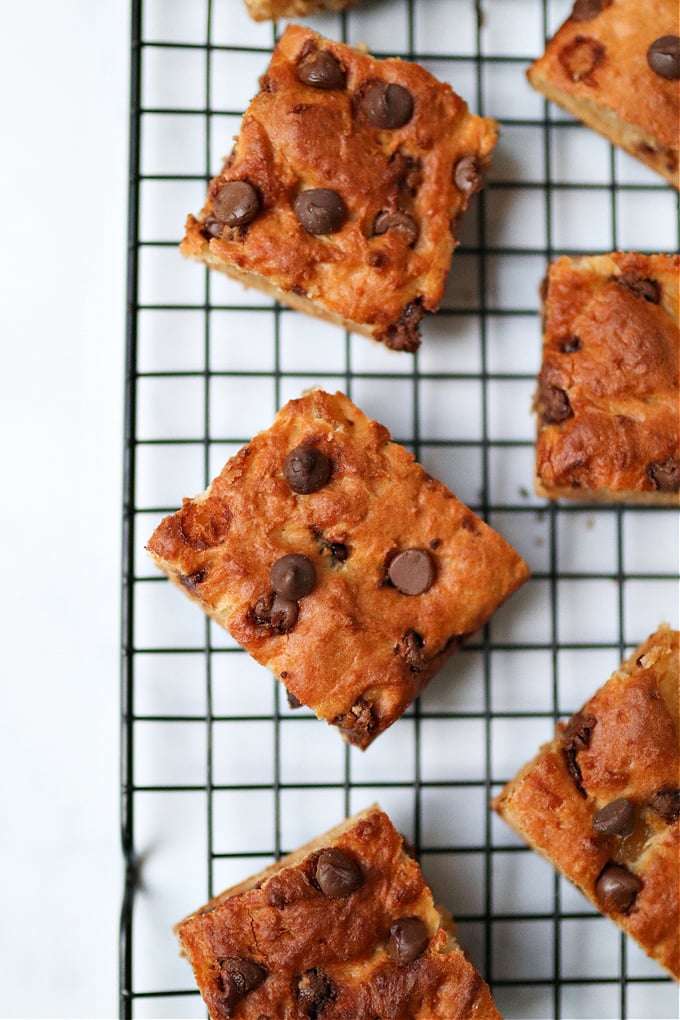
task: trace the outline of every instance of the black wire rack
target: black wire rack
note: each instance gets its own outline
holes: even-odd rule
[[[550,504],[532,495],[533,427],[529,406],[541,350],[537,290],[548,262],[557,255],[617,250],[676,251],[680,234],[678,196],[651,173],[527,89],[523,72],[571,7],[566,0],[375,0],[342,14],[304,19],[325,34],[353,44],[364,40],[376,55],[415,59],[452,83],[476,112],[497,118],[502,136],[486,188],[467,217],[442,309],[424,324],[424,343],[416,355],[394,355],[183,262],[176,250],[185,214],[201,208],[207,181],[217,172],[283,25],[250,23],[239,0],[132,0],[122,656],[122,841],[126,867],[120,942],[120,1008],[122,1017],[196,1016],[203,1011],[187,964],[180,960],[170,925],[203,901],[376,799],[412,841],[435,894],[457,917],[459,939],[488,981],[504,1017],[677,1017],[677,986],[488,811],[488,801],[551,733],[556,721],[579,708],[631,648],[678,611],[677,513],[670,509]],[[362,756],[304,709],[292,714],[279,684],[156,574],[142,547],[160,518],[207,485],[229,455],[269,423],[284,401],[312,385],[342,389],[518,548],[532,567],[532,578],[471,644],[454,657],[409,712]]]

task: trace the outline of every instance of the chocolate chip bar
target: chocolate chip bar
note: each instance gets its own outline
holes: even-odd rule
[[[680,766],[678,741],[679,633],[664,625],[633,653],[584,707],[566,723],[559,723],[554,738],[505,788],[493,804],[497,812],[531,845],[577,886],[602,913],[610,917],[664,968],[680,981],[680,903],[678,895],[680,848]]]
[[[315,390],[283,407],[273,424],[233,457],[203,495],[185,500],[182,509],[162,521],[146,547],[160,568],[248,651],[285,683],[294,703],[303,703],[363,749],[403,713],[451,653],[486,622],[499,605],[528,578],[528,570],[520,555],[425,471],[404,448],[393,442],[386,428],[365,416],[346,396]]]
[[[257,21],[288,17],[299,17],[315,13],[320,10],[342,11],[353,5],[357,0],[245,0],[247,10],[253,19]]]
[[[577,258],[562,257],[550,266],[543,293],[544,328],[543,361],[535,403],[537,415],[536,490],[546,497],[676,506],[680,500],[680,420],[678,291],[680,279],[679,256],[613,253],[608,255]]]
[[[206,203],[199,217],[188,216],[182,254],[269,294],[293,307],[384,342],[391,349],[413,351],[419,346],[419,324],[425,312],[436,310],[442,297],[455,243],[454,227],[478,189],[498,131],[492,120],[471,115],[462,99],[418,65],[397,59],[378,60],[299,26],[289,26],[279,40],[259,92],[246,111],[236,145],[220,173],[210,184]]]
[[[367,809],[238,886],[228,889],[175,927],[212,1020],[235,1017],[245,1020],[260,1020],[265,1017],[310,1018],[411,1018],[415,1020],[501,1020],[487,986],[455,941],[450,918],[435,905],[417,862],[405,852],[403,842],[385,813],[374,807]]]
[[[659,173],[678,188],[678,125],[680,114],[680,44],[677,0],[657,0],[651,5],[635,0],[576,0],[569,18],[547,45],[545,53],[528,71],[528,80],[535,89]]]

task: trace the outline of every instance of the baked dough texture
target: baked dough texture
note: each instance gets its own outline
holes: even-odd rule
[[[250,653],[283,680],[291,696],[340,729],[346,740],[363,748],[402,714],[451,653],[483,624],[528,575],[528,567],[507,542],[465,507],[442,483],[430,477],[403,447],[393,442],[387,429],[364,415],[346,396],[314,390],[284,406],[272,425],[231,458],[203,495],[185,500],[182,509],[162,521],[146,546],[157,565]],[[271,569],[283,556],[300,556],[315,578],[313,589],[276,613]],[[303,495],[292,490],[283,472],[289,453],[299,449],[316,454],[328,463],[331,476],[317,490]]]
[[[493,120],[471,115],[463,99],[419,65],[399,59],[379,60],[299,26],[289,26],[278,42],[259,91],[247,109],[233,151],[209,187],[206,203],[199,217],[188,216],[182,254],[267,293],[290,306],[386,343],[391,349],[414,351],[420,343],[419,324],[425,311],[436,311],[442,297],[455,243],[454,228],[479,186],[498,132]],[[295,203],[302,193],[319,189],[335,192],[345,211],[329,233],[310,233],[298,218]],[[242,181],[253,189],[259,208],[247,224],[226,226],[221,205],[225,184]],[[324,88],[302,81],[316,59],[336,68],[337,82],[330,88],[328,75],[320,74]],[[396,127],[378,127],[371,121],[398,120],[408,118]]]
[[[680,83],[654,72],[647,59],[648,48],[658,39],[679,34],[678,0],[576,0],[572,14],[548,43],[544,55],[531,66],[527,73],[529,82],[535,89],[666,178],[673,186],[678,187],[678,138]]]
[[[404,851],[403,842],[386,815],[375,806],[364,811],[240,885],[223,893],[175,927],[184,953],[189,960],[212,1020],[286,1017],[292,1020],[368,1020],[379,1016],[383,1020],[501,1020],[487,986],[460,949],[452,933],[450,917],[436,908],[417,862]],[[317,880],[319,863],[324,855],[355,876],[343,884],[336,869],[325,893]],[[394,925],[398,930],[404,920],[422,936],[416,946],[412,935],[395,954]]]
[[[308,15],[321,10],[342,11],[352,6],[357,0],[245,0],[247,10],[253,19],[257,21],[287,17],[298,17]]]
[[[678,292],[680,276],[680,256],[619,253],[556,260],[550,267],[544,286],[544,332],[543,357],[535,403],[537,418],[536,489],[539,495],[558,498],[677,506],[680,501],[680,417]]]
[[[547,859],[582,891],[602,913],[609,916],[670,974],[680,980],[680,904],[678,894],[680,867],[680,775],[678,715],[679,675],[679,633],[663,625],[628,657],[596,695],[567,723],[559,723],[555,735],[503,790],[493,804],[498,813],[526,842]]]

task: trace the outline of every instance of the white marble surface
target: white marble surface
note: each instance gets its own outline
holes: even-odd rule
[[[0,80],[3,110],[2,190],[0,427],[2,436],[2,497],[0,515],[3,554],[0,749],[0,857],[2,876],[0,1015],[18,1017],[109,1017],[117,1015],[117,931],[121,873],[118,814],[120,516],[125,283],[128,24],[128,4],[86,0],[40,1],[3,5]]]

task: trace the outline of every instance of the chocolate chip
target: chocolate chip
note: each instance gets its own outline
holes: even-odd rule
[[[220,970],[219,979],[221,998],[220,1006],[227,1011],[225,1015],[230,1016],[233,1009],[247,994],[261,985],[267,976],[267,971],[253,960],[245,958],[226,958],[219,961]]]
[[[297,66],[297,75],[299,80],[305,84],[323,90],[330,90],[341,89],[345,87],[345,73],[338,60],[328,51],[323,49],[314,51],[302,59]]]
[[[220,221],[214,215],[207,215],[202,224],[202,232],[205,237],[221,238],[225,228],[225,223]]]
[[[401,652],[402,656],[407,664],[413,672],[417,672],[425,670],[428,664],[427,659],[423,653],[424,641],[421,635],[414,630],[409,630],[404,636],[401,646],[397,646],[396,650]]]
[[[649,47],[647,51],[647,62],[652,71],[658,76],[671,81],[680,80],[680,37],[676,35],[666,35],[656,39]]]
[[[650,803],[653,810],[663,818],[666,822],[670,824],[680,818],[680,790],[672,788],[664,788],[659,791],[651,798]]]
[[[470,196],[480,190],[482,183],[482,177],[478,162],[474,156],[467,155],[459,159],[454,168],[454,182],[457,188],[466,196]]]
[[[299,614],[299,607],[296,601],[283,598],[273,593],[260,597],[252,612],[253,622],[258,626],[266,626],[279,633],[286,633],[294,627]]]
[[[361,696],[348,712],[338,716],[334,719],[334,723],[349,741],[359,746],[366,745],[376,728],[377,723],[370,704]]]
[[[286,694],[289,707],[292,711],[302,707],[302,703],[291,691],[287,689]]]
[[[429,939],[425,925],[421,919],[416,917],[406,917],[398,920],[391,925],[387,945],[387,954],[391,960],[401,966],[411,963],[421,955],[427,947]]]
[[[415,352],[420,344],[419,325],[425,313],[419,298],[405,306],[397,322],[389,328],[384,340],[387,347],[393,350]]]
[[[608,863],[596,881],[596,891],[606,909],[625,914],[631,909],[642,886],[641,880],[624,866],[613,863]]]
[[[579,22],[591,20],[612,4],[613,0],[575,0],[575,2],[570,16],[571,20]]]
[[[366,117],[373,126],[381,130],[391,130],[401,127],[409,121],[413,114],[413,99],[410,92],[404,87],[398,84],[376,81],[368,86],[363,95],[362,105]]]
[[[187,575],[178,575],[179,582],[190,592],[195,592],[198,585],[204,582],[209,571],[207,567],[203,567],[192,573]]]
[[[350,553],[348,547],[342,543],[331,543],[329,548],[331,553],[331,565],[335,566],[339,563],[344,563],[349,557]]]
[[[569,721],[562,734],[562,749],[568,772],[582,796],[586,796],[582,783],[582,774],[576,758],[579,751],[588,747],[592,730],[596,724],[596,720],[593,716],[577,713]]]
[[[316,584],[316,572],[313,564],[306,556],[299,554],[289,554],[276,561],[271,568],[270,575],[271,584],[276,594],[287,600],[298,600],[311,592]]]
[[[391,230],[396,230],[403,236],[407,245],[414,245],[417,239],[419,231],[415,220],[408,213],[398,210],[394,212],[381,211],[375,219],[373,231],[375,235],[382,235]]]
[[[330,478],[332,468],[331,461],[322,451],[311,445],[300,445],[293,449],[285,458],[283,466],[283,474],[290,488],[298,494],[309,494],[317,491],[326,485]]]
[[[660,299],[660,288],[657,282],[648,278],[644,278],[633,272],[627,272],[613,278],[614,281],[632,293],[637,297],[642,298],[651,303],[658,304]]]
[[[315,188],[300,192],[294,201],[294,211],[297,218],[305,230],[314,235],[322,235],[335,233],[342,227],[347,215],[345,204],[340,196],[333,190],[322,188]]]
[[[231,227],[247,225],[254,220],[260,209],[260,201],[257,191],[248,181],[237,180],[226,183],[221,187],[214,200],[214,215],[218,220]]]
[[[330,978],[320,968],[313,968],[308,970],[298,978],[297,989],[297,997],[309,1020],[317,1020],[325,1005],[335,997],[336,993]]]
[[[316,883],[322,893],[331,899],[345,898],[357,890],[363,883],[363,876],[358,862],[348,853],[337,848],[331,848],[321,852],[316,861],[314,877]]]
[[[581,349],[582,343],[579,337],[572,335],[568,335],[561,343],[559,348],[562,353],[568,354],[576,352]]]
[[[405,595],[418,595],[427,591],[433,584],[435,577],[434,565],[431,557],[425,549],[412,548],[398,554],[390,563],[388,569],[389,580],[398,591]]]
[[[563,48],[559,55],[559,60],[572,81],[589,83],[593,71],[604,61],[606,52],[605,47],[595,39],[578,35]]]
[[[676,492],[680,491],[680,458],[676,456],[672,456],[661,462],[653,462],[648,465],[647,472],[649,479],[657,490],[668,492]]]
[[[593,829],[600,834],[626,836],[633,833],[635,813],[633,803],[626,798],[618,798],[601,808],[594,816],[592,820]]]
[[[565,390],[551,385],[541,385],[538,401],[538,411],[542,424],[558,424],[563,422],[573,415],[568,395]]]

